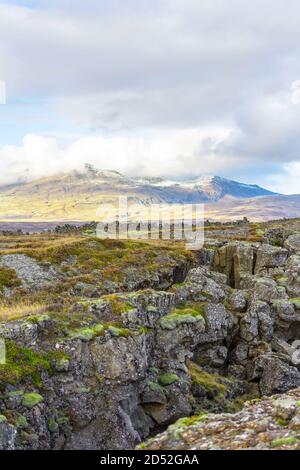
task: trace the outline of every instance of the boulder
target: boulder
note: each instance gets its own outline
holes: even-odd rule
[[[280,267],[285,266],[288,258],[288,250],[280,247],[271,246],[271,245],[264,244],[258,248],[256,254],[255,270],[254,271],[255,274],[263,274],[267,273],[272,268],[276,268]]]
[[[291,235],[285,240],[284,244],[285,248],[291,253],[300,253],[300,233],[296,233]]]
[[[259,385],[260,391],[262,395],[271,395],[277,393],[283,393],[289,390],[300,386],[300,372],[297,368],[286,363],[281,360],[277,357],[266,357],[265,360],[262,374],[261,379]]]

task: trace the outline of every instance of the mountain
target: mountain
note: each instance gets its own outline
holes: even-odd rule
[[[96,216],[96,210],[102,202],[114,202],[117,196],[127,196],[130,203],[139,203],[145,205],[153,203],[206,203],[207,217],[222,220],[247,216],[250,210],[252,219],[270,217],[284,210],[286,217],[290,215],[289,206],[293,214],[300,207],[298,197],[282,196],[255,185],[248,185],[217,176],[201,176],[193,180],[180,182],[158,178],[149,178],[128,177],[116,171],[95,169],[92,165],[86,165],[83,171],[77,171],[41,178],[35,181],[19,183],[6,186],[0,186],[0,221],[81,221],[94,220]],[[260,213],[256,214],[258,207]]]

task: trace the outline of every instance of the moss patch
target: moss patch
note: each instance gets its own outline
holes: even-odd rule
[[[299,440],[295,437],[291,436],[289,437],[279,438],[272,441],[271,443],[271,447],[274,448],[280,447],[288,445],[289,446],[299,443]]]
[[[192,417],[183,418],[179,420],[176,422],[176,426],[183,427],[191,426],[199,424],[204,422],[207,420],[208,416],[207,414],[203,413],[203,414],[191,416]]]
[[[132,335],[132,331],[126,328],[114,326],[110,326],[109,325],[108,330],[112,335],[112,336],[119,337],[127,337],[131,335]]]
[[[119,315],[126,312],[134,309],[134,308],[131,304],[127,302],[122,300],[117,294],[113,294],[109,295],[103,296],[103,300],[106,300],[110,302],[113,314]]]
[[[297,310],[300,310],[300,298],[291,298],[289,299],[290,301],[294,306]]]
[[[38,353],[28,348],[23,348],[19,346],[11,340],[6,340],[6,364],[0,365],[0,382],[9,383],[15,385],[25,381],[29,382],[38,387],[41,385],[41,374],[44,372],[52,373],[52,362],[66,356],[64,353],[58,352]]]
[[[189,372],[191,379],[192,383],[196,384],[202,387],[207,391],[215,395],[225,394],[227,389],[225,385],[220,381],[221,377],[216,374],[210,374],[202,369],[193,362],[189,362]]]
[[[32,408],[42,402],[44,399],[42,395],[32,392],[34,393],[28,393],[24,394],[22,401],[22,405],[28,408]]]
[[[160,322],[160,326],[164,329],[170,330],[175,329],[178,325],[186,323],[194,323],[200,321],[205,322],[205,310],[206,302],[202,303],[194,303],[182,306],[178,308],[173,309],[169,314],[161,318]]]
[[[172,384],[177,381],[178,381],[178,376],[174,373],[166,373],[159,376],[159,383],[163,386],[167,386]]]
[[[16,419],[15,422],[15,426],[20,429],[25,429],[29,426],[27,421],[26,417],[20,414],[19,414]]]
[[[68,332],[68,335],[70,339],[79,339],[86,342],[90,341],[96,337],[99,336],[103,336],[105,331],[105,327],[101,324],[100,324],[90,327],[85,327],[73,330]]]
[[[161,385],[156,382],[152,381],[148,381],[147,384],[150,390],[154,392],[163,393],[165,393],[165,391],[162,385]]]

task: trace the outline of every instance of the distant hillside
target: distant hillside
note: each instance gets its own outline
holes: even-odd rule
[[[35,181],[0,187],[0,220],[19,221],[82,221],[95,219],[97,207],[103,202],[113,201],[116,196],[127,196],[131,202],[147,205],[151,203],[205,203],[207,207],[207,217],[214,218],[221,220],[235,218],[251,214],[251,219],[269,217],[273,218],[284,210],[286,217],[291,217],[300,208],[298,196],[293,197],[277,195],[256,185],[248,185],[216,176],[201,176],[191,181],[178,182],[159,178],[135,178],[125,176],[115,171],[101,171],[94,169],[91,165],[87,165],[84,171],[74,171],[69,173],[46,177]]]

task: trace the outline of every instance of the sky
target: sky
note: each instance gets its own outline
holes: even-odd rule
[[[147,175],[179,179],[194,178],[202,174],[215,174],[248,183],[259,184],[269,189],[287,194],[299,193],[300,163],[300,2],[289,0],[144,0],[60,0],[0,1],[0,78],[6,87],[6,104],[0,104],[0,185],[48,174],[81,168],[87,161],[102,169],[115,169],[132,176]]]

